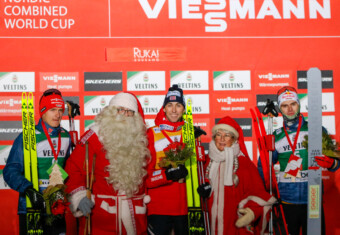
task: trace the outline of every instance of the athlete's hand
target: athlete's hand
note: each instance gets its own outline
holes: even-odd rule
[[[316,156],[314,157],[318,165],[323,168],[330,168],[332,167],[334,163],[334,159],[325,155],[321,155],[323,156]]]
[[[27,188],[24,193],[29,199],[32,205],[33,209],[42,210],[46,209],[45,208],[45,202],[42,194],[36,190],[31,186]]]
[[[165,171],[166,176],[167,180],[177,181],[181,179],[186,177],[188,175],[188,171],[184,165],[180,164],[177,168],[170,168]]]
[[[211,185],[208,183],[203,183],[205,184],[201,184],[197,189],[197,191],[202,198],[208,198],[210,196],[211,190]]]

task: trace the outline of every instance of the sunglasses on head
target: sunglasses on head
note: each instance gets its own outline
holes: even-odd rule
[[[40,100],[41,101],[43,97],[49,96],[55,94],[61,96],[62,96],[61,92],[59,90],[55,89],[51,88],[53,89],[49,89],[44,92],[41,97]]]
[[[277,95],[279,95],[284,92],[289,91],[297,93],[296,89],[294,87],[288,86],[284,86],[286,87],[282,87],[282,88],[278,90]]]

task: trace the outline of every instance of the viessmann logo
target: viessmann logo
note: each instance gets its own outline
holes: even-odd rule
[[[247,98],[239,98],[228,97],[224,98],[217,98],[218,103],[225,103],[229,104],[236,103],[247,103],[249,99]]]
[[[162,11],[162,13],[167,9],[168,10],[167,15],[169,20],[175,19],[204,20],[205,24],[205,32],[224,32],[228,29],[227,16],[231,19],[243,19],[247,20],[252,19],[260,19],[270,18],[287,20],[296,18],[299,19],[315,19],[319,17],[326,19],[331,19],[331,13],[330,0],[316,1],[318,0],[307,0],[308,4],[304,1],[298,1],[296,5],[289,1],[279,1],[263,0],[260,6],[257,0],[251,0],[243,1],[242,5],[240,0],[191,1],[161,0],[157,0],[155,5],[153,0],[151,4],[149,0],[139,0],[139,3],[148,19],[157,19]],[[168,6],[165,6],[167,1]]]
[[[272,81],[278,79],[286,79],[290,78],[290,74],[280,74],[272,73],[269,73],[265,74],[258,74],[258,78],[261,80],[267,80]]]

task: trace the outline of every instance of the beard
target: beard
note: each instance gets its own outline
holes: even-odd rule
[[[95,121],[99,128],[99,138],[106,152],[106,157],[110,164],[105,168],[109,173],[109,177],[106,178],[107,182],[112,185],[115,190],[122,194],[125,194],[129,197],[137,193],[143,184],[144,178],[147,174],[146,167],[150,154],[147,145],[146,127],[140,114],[136,113],[131,118],[117,113],[117,108],[113,106],[110,106],[103,109],[101,113],[97,116]]]

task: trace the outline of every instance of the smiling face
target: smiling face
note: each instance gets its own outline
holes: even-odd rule
[[[218,150],[223,151],[225,147],[231,147],[234,142],[235,137],[233,135],[222,130],[218,130],[214,138],[215,144]]]
[[[299,104],[295,101],[293,100],[283,101],[280,107],[281,112],[286,116],[289,118],[291,118],[295,117],[299,110]]]
[[[56,108],[52,108],[45,112],[42,116],[42,120],[50,126],[53,127],[58,127],[60,124],[62,117],[63,113],[63,109],[62,108],[58,108],[54,107]]]
[[[166,117],[169,121],[174,123],[179,121],[181,118],[185,110],[184,106],[180,103],[176,102],[169,102],[164,106],[163,110],[165,113]]]

